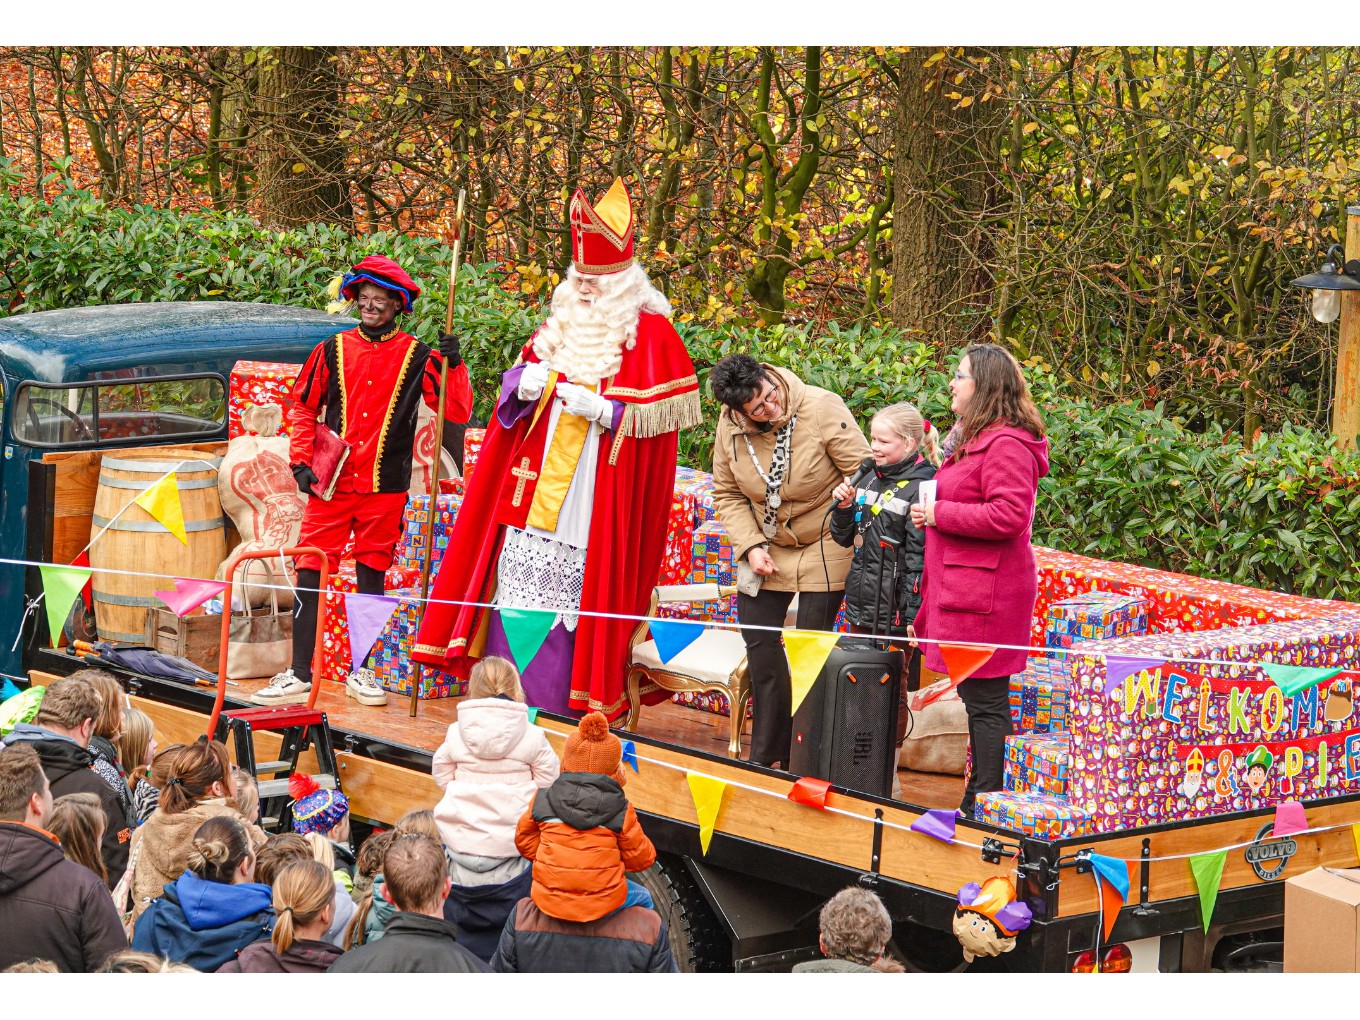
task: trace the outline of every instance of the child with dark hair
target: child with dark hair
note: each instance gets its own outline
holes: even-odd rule
[[[270,887],[254,882],[255,857],[248,828],[237,816],[217,815],[200,824],[192,839],[185,872],[164,887],[164,895],[153,901],[136,923],[132,948],[152,952],[189,965],[202,972],[214,972],[245,947],[270,933],[275,923]]]

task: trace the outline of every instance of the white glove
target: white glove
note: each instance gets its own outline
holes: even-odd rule
[[[537,400],[541,395],[549,377],[550,372],[546,364],[539,362],[528,362],[525,366],[518,383],[517,390],[517,395],[520,400],[527,401]]]
[[[566,412],[595,422],[607,428],[612,422],[613,408],[611,401],[579,385],[568,383],[559,383],[555,391],[558,398],[562,400]]]

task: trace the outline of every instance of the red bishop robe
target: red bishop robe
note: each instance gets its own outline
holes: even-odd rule
[[[669,507],[673,492],[679,430],[702,422],[697,377],[683,342],[665,316],[645,312],[640,315],[635,349],[624,349],[618,373],[602,381],[598,393],[625,406],[618,428],[591,440],[600,444],[568,703],[580,711],[598,710],[614,720],[628,708],[624,684],[630,639],[638,624],[636,619],[602,619],[591,612],[645,616],[664,552]],[[512,471],[527,455],[533,464],[540,462],[548,414],[526,414],[507,427],[493,415],[438,572],[411,657],[465,677],[475,659],[471,654],[486,612],[483,607],[448,603],[489,603],[496,593],[496,567],[504,538],[510,494],[521,481]],[[521,353],[521,362],[538,362],[531,339]],[[664,700],[666,692],[654,692],[648,702]]]

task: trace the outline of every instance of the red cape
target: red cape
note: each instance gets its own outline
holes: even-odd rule
[[[700,424],[697,377],[682,340],[665,317],[645,312],[640,316],[636,348],[624,351],[620,370],[600,387],[602,395],[628,405],[617,433],[602,434],[579,617],[576,633],[569,702],[575,710],[597,710],[614,720],[629,708],[623,682],[636,619],[603,619],[589,614],[597,612],[644,616],[660,571],[674,484],[679,429]],[[507,429],[493,413],[475,469],[470,477],[411,657],[465,677],[475,659],[467,655],[485,609],[452,603],[488,603],[495,590],[495,569],[505,530],[495,522],[497,504],[515,452],[530,430],[533,416],[525,415]],[[536,361],[531,341],[520,355],[524,361]],[[665,691],[647,696],[648,704],[666,699]]]

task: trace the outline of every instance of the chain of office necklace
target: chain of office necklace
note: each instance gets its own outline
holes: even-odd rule
[[[779,494],[790,459],[792,429],[797,420],[795,413],[786,424],[776,433],[774,450],[772,454],[770,472],[768,476],[760,465],[749,435],[742,434],[755,470],[766,486],[765,510],[762,522],[762,532],[768,538],[773,538],[777,531],[776,511],[783,502]]]

